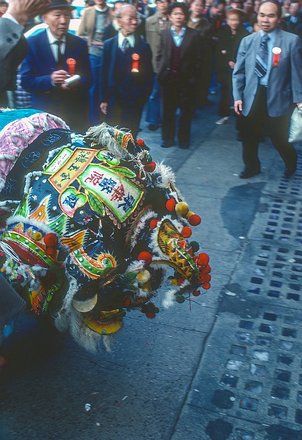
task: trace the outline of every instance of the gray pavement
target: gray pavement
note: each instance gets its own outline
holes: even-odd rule
[[[302,440],[302,366],[301,362],[302,274],[302,198],[301,194],[302,168],[301,160],[296,176],[289,180],[282,177],[283,166],[280,158],[268,143],[261,147],[262,174],[245,182],[237,178],[242,167],[240,144],[236,139],[233,119],[223,126],[215,126],[216,109],[214,105],[198,111],[193,124],[193,142],[189,151],[176,148],[160,149],[160,132],[149,132],[142,123],[142,136],[150,147],[154,159],[170,165],[176,173],[178,186],[192,209],[202,216],[202,224],[194,230],[194,237],[210,255],[212,268],[212,288],[206,295],[196,298],[196,303],[176,305],[168,310],[161,310],[155,320],[148,320],[141,314],[132,312],[126,320],[124,329],[116,336],[111,353],[103,352],[93,355],[82,350],[67,336],[47,331],[45,327],[28,317],[23,317],[9,346],[10,367],[0,377],[0,440],[263,440]]]

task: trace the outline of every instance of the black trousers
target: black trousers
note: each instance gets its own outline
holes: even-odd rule
[[[218,77],[218,80],[221,85],[221,95],[219,104],[218,115],[223,117],[230,116],[231,112],[230,109],[230,105],[232,94],[232,79],[231,74],[228,73],[230,72],[226,72],[225,74]]]
[[[260,140],[264,137],[268,136],[283,160],[286,168],[291,168],[295,166],[297,158],[297,154],[295,149],[288,141],[288,134],[290,114],[278,117],[272,117],[268,116],[267,107],[267,98],[266,87],[259,85],[250,114],[246,117],[242,117],[240,123],[240,135],[242,140],[243,152],[243,162],[247,171],[251,171],[260,170],[260,162],[258,156],[258,149]]]
[[[194,92],[192,87],[185,85],[180,81],[176,80],[172,80],[162,86],[162,139],[164,143],[173,145],[176,129],[176,112],[178,107],[180,111],[179,123],[177,133],[178,140],[180,145],[189,145],[190,141],[190,134],[192,118],[194,113],[195,105]]]
[[[130,129],[132,134],[135,139],[139,130],[139,126],[143,109],[144,103],[141,102],[137,103],[130,103],[120,100],[116,100],[112,103],[108,105],[108,114],[106,120],[107,123],[114,126],[118,125],[121,129],[122,128]]]

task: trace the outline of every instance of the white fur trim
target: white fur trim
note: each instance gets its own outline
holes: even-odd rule
[[[165,292],[163,300],[162,299],[162,304],[165,309],[167,309],[174,305],[175,303],[175,295],[177,291],[178,290],[167,290],[169,291]]]
[[[157,186],[161,188],[170,188],[171,184],[175,185],[175,175],[171,168],[161,162],[157,164],[157,168],[156,171],[160,176],[160,182],[158,182]]]

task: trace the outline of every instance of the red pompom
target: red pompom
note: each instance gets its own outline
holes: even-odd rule
[[[53,233],[49,233],[45,235],[44,240],[45,245],[48,246],[53,247],[57,246],[58,242],[58,238],[56,234]]]
[[[184,278],[178,278],[177,281],[177,285],[181,286],[184,282],[185,281]]]
[[[205,283],[201,285],[203,286],[202,287],[206,290],[210,289],[211,285],[210,283]]]
[[[208,274],[200,274],[199,277],[200,282],[202,283],[206,283],[210,282],[211,278],[212,277]]]
[[[207,266],[209,262],[209,258],[208,254],[204,253],[200,253],[197,257],[196,261],[198,266]]]
[[[144,147],[145,143],[143,139],[137,139],[136,142],[139,147]]]
[[[148,264],[150,264],[152,260],[152,254],[150,252],[146,251],[141,251],[138,255],[138,260],[143,260]]]
[[[176,202],[174,198],[171,198],[166,201],[166,208],[169,212],[173,212],[175,210]]]
[[[160,221],[157,219],[151,219],[149,223],[149,226],[151,230],[156,229],[154,228],[158,225],[156,224]]]
[[[156,317],[156,313],[152,312],[147,312],[146,315],[147,318],[152,319]]]
[[[202,269],[202,273],[210,273],[211,271],[211,267],[208,265]]]
[[[186,226],[182,229],[181,233],[184,238],[189,238],[192,234],[192,229],[190,227]]]
[[[144,166],[144,169],[148,172],[152,172],[154,171],[156,167],[156,162],[154,161],[152,161],[148,163]]]
[[[126,296],[123,301],[123,307],[127,307],[126,308],[130,306],[131,304],[131,298],[128,296]]]
[[[193,296],[200,296],[201,294],[202,293],[198,290],[194,290],[192,293]]]
[[[57,253],[57,251],[55,247],[47,247],[45,253],[46,251],[46,254],[52,257],[55,257]]]
[[[201,217],[199,216],[200,215],[195,214],[191,215],[188,219],[188,221],[192,226],[196,226],[199,225],[201,222]]]

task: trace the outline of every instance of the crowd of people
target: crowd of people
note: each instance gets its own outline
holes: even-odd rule
[[[233,93],[235,102],[242,101],[247,76],[253,74],[247,85],[251,88],[247,106],[235,107],[235,112],[241,116],[238,120],[238,136],[243,142],[245,170],[240,177],[250,177],[261,171],[258,159],[246,162],[251,150],[256,151],[256,139],[251,144],[251,133],[255,134],[257,130],[247,129],[246,117],[253,106],[253,98],[261,88],[270,95],[271,86],[270,81],[282,73],[278,93],[283,104],[289,99],[289,106],[302,103],[301,67],[296,65],[301,61],[302,9],[298,0],[284,0],[283,4],[272,0],[272,10],[261,22],[263,2],[256,0],[190,0],[173,3],[169,0],[157,0],[152,6],[145,0],[128,3],[123,0],[118,0],[109,7],[104,0],[87,1],[79,22],[76,35],[69,32],[69,25],[75,9],[70,0],[49,0],[39,17],[48,26],[27,39],[27,52],[25,57],[25,41],[20,37],[21,27],[10,38],[5,34],[8,20],[13,18],[17,27],[21,25],[6,8],[15,1],[0,2],[3,26],[0,30],[0,42],[17,39],[21,42],[3,62],[4,72],[9,72],[9,67],[17,67],[23,58],[16,75],[6,75],[0,80],[1,106],[7,103],[7,91],[18,90],[13,94],[17,97],[20,92],[27,94],[27,106],[50,112],[62,117],[73,128],[80,132],[103,121],[130,129],[135,137],[138,133],[144,109],[149,130],[162,129],[162,148],[170,148],[178,142],[179,147],[188,148],[191,142],[190,131],[192,118],[197,107],[208,105],[208,94],[220,93],[217,125],[226,123],[233,110]],[[274,35],[270,46],[269,61],[270,65],[278,56],[281,61],[278,69],[267,68],[264,82],[254,71],[256,48],[259,35],[264,33]],[[296,165],[296,154],[283,141],[276,147],[284,159],[288,176],[294,173]],[[252,52],[248,60],[239,48],[243,42],[255,42],[247,47]],[[290,50],[287,43],[284,49],[275,45],[279,40],[279,34],[294,46]],[[247,69],[247,64],[251,61],[251,70],[244,72],[236,66],[243,56],[242,69]],[[270,21],[272,13],[276,17],[272,27],[266,30],[266,21]],[[292,49],[295,53],[282,70],[284,63]],[[279,117],[275,107],[273,113],[269,108],[268,115]],[[18,99],[14,99],[13,106],[20,107]],[[270,53],[277,48],[283,52],[277,54]],[[289,110],[284,124],[288,123]],[[29,4],[35,0],[23,0]],[[288,162],[287,153],[292,158]],[[27,26],[23,19],[22,26]],[[267,95],[263,99],[267,103]]]

